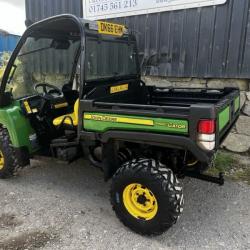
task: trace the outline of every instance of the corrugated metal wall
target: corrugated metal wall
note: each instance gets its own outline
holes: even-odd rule
[[[250,15],[249,17],[250,5],[249,0],[228,0],[226,4],[218,6],[175,11],[113,19],[114,21],[126,24],[137,33],[140,55],[144,74],[149,75],[175,77],[225,78],[250,78]],[[26,0],[27,19],[34,21],[56,14],[65,13],[71,13],[82,17],[82,0]]]
[[[0,53],[1,53],[5,51],[12,52],[16,46],[17,43],[20,38],[19,36],[9,34],[2,32],[0,32]]]
[[[82,17],[83,13],[82,0],[25,0],[26,4],[26,16],[27,20],[34,22],[38,21],[51,16],[67,13],[73,14],[77,16]]]

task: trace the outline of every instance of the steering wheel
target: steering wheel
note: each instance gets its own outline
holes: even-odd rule
[[[42,88],[43,92],[43,96],[49,95],[51,96],[55,96],[52,94],[56,93],[58,95],[55,97],[62,97],[63,95],[62,89],[61,91],[58,87],[57,87],[53,85],[46,83],[40,83],[35,85],[34,89],[38,94],[42,94],[37,90],[40,88]]]

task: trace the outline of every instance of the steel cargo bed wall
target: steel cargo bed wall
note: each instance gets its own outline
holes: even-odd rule
[[[226,4],[213,7],[207,7],[136,16],[122,18],[110,19],[116,22],[127,24],[130,28],[136,32],[138,40],[140,56],[143,68],[143,73],[147,75],[177,77],[223,78],[250,78],[250,15],[249,17],[250,5],[249,0],[228,0]],[[82,17],[82,0],[75,0],[71,1],[63,0],[35,0],[26,0],[27,19],[34,21],[56,14],[63,13],[72,13]]]

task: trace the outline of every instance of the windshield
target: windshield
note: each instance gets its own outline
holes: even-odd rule
[[[136,46],[135,42],[131,42],[119,40],[99,40],[93,37],[88,37],[86,43],[87,50],[86,51],[86,65],[85,63],[86,71],[86,81],[91,81],[101,79],[134,75],[138,74],[137,60],[136,51]]]
[[[64,84],[69,83],[72,73],[74,62],[80,45],[80,41],[75,39],[70,40],[60,39],[60,40],[52,38],[39,38],[29,37],[24,44],[15,61],[10,74],[6,88],[7,91],[12,91],[13,98],[17,99],[22,97],[37,94],[34,90],[34,86],[39,83],[47,83],[58,87],[61,89]]]

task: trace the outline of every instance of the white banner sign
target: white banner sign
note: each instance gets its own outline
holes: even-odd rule
[[[110,18],[137,15],[153,13],[175,10],[193,8],[223,4],[228,0],[83,0],[83,8],[84,18],[93,20]]]

